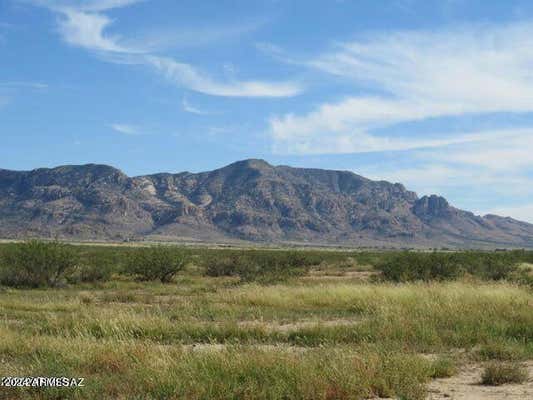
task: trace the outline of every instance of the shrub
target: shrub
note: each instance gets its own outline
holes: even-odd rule
[[[420,280],[425,281],[436,280],[440,281],[457,279],[468,274],[485,280],[499,280],[512,278],[518,268],[518,264],[521,253],[511,252],[498,253],[482,252],[432,253],[405,252],[393,254],[376,265],[385,279],[397,282],[403,282]]]
[[[523,383],[528,379],[528,375],[526,369],[518,363],[511,363],[493,362],[486,367],[482,375],[482,379],[481,383],[485,385],[491,385],[496,386],[511,383]]]
[[[0,283],[7,286],[20,287],[55,287],[65,279],[73,270],[77,261],[77,256],[73,246],[57,242],[45,242],[36,240],[33,240],[22,243],[12,244],[3,249],[0,263],[1,267],[0,274]]]
[[[205,274],[212,277],[231,276],[238,276],[241,268],[243,267],[242,259],[242,255],[232,252],[233,253],[214,255],[216,254],[211,254],[204,257],[201,262],[205,269]]]
[[[455,279],[463,273],[463,269],[462,264],[453,259],[453,254],[441,253],[422,253],[404,252],[395,254],[376,266],[387,280],[391,280],[397,282],[402,282],[420,280],[428,281],[431,280],[446,280]]]
[[[204,257],[203,260],[206,275],[215,277],[220,276],[237,276],[244,282],[258,281],[264,283],[277,282],[282,281],[295,276],[300,276],[306,273],[311,265],[320,263],[320,260],[312,254],[307,254],[306,252],[286,251],[234,251],[223,254],[214,254]]]
[[[126,273],[133,276],[142,281],[159,280],[163,283],[167,283],[171,281],[175,274],[184,268],[188,260],[188,254],[185,250],[168,246],[154,246],[150,247],[136,249],[130,256],[126,266]]]
[[[113,273],[116,269],[116,264],[113,258],[109,257],[106,253],[100,252],[88,253],[82,257],[73,274],[69,278],[69,282],[82,282],[86,283],[103,282],[109,281]]]

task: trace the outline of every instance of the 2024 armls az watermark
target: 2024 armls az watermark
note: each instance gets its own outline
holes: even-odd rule
[[[0,384],[1,387],[62,387],[66,388],[81,387],[85,387],[85,378],[54,377],[23,377],[7,376],[2,378]]]

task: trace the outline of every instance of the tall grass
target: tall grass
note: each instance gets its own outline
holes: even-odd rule
[[[69,341],[69,351],[65,352],[65,342],[58,338],[43,337],[21,341],[4,330],[0,338],[0,354],[5,361],[1,368],[1,374],[13,375],[22,372],[29,375],[64,375],[85,377],[87,387],[78,390],[52,389],[37,391],[43,399],[65,398],[164,399],[362,399],[377,396],[394,396],[407,399],[423,399],[425,393],[424,384],[431,376],[433,369],[431,363],[419,356],[367,346],[356,348],[324,348],[301,351],[280,347],[265,349],[243,346],[231,346],[223,348],[184,348],[180,346],[157,346],[149,342],[123,342],[76,339]],[[22,391],[11,391],[9,399],[32,398],[37,389],[30,389]]]
[[[69,278],[70,284],[51,288],[44,285],[29,289],[0,287],[0,375],[17,375],[85,377],[87,386],[79,389],[46,389],[0,390],[0,398],[13,399],[306,399],[363,399],[381,396],[408,399],[422,399],[425,395],[425,384],[430,378],[452,376],[463,359],[511,363],[533,358],[533,294],[529,285],[470,273],[452,278],[398,282],[325,279],[329,268],[342,276],[342,271],[359,272],[364,264],[395,257],[392,253],[361,256],[351,252],[310,252],[301,257],[299,252],[283,251],[188,250],[189,265],[166,284],[155,278],[142,282],[120,273],[137,254],[137,249],[96,249],[86,246],[71,248],[78,260]],[[237,253],[240,273],[208,271],[213,256],[225,257]],[[320,276],[305,280],[300,274],[310,268],[320,268]],[[248,263],[264,266],[243,280]],[[286,268],[298,271],[288,277],[280,271]],[[517,252],[503,257],[526,257],[528,253]],[[106,265],[105,277],[100,277],[98,265]],[[93,267],[82,279],[81,268]],[[12,251],[0,245],[0,252]],[[169,246],[169,252],[183,251]],[[520,274],[530,272],[521,266]],[[276,280],[265,279],[271,273]]]

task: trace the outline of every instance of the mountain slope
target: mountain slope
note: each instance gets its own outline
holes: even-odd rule
[[[401,184],[370,180],[350,172],[273,166],[259,159],[237,162],[213,171],[199,173],[157,174],[130,178],[115,168],[102,165],[67,166],[23,172],[0,170],[0,237],[24,237],[31,235],[85,239],[162,238],[172,240],[224,241],[237,239],[273,242],[300,242],[362,246],[378,245],[385,246],[524,247],[533,247],[533,225],[491,215],[482,217],[454,208],[443,197],[433,196],[419,198],[415,193],[405,189]]]

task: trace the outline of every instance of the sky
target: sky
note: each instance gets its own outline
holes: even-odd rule
[[[115,166],[131,176],[158,172],[205,171],[245,158],[262,158],[275,165],[349,170],[369,178],[400,182],[420,195],[437,194],[446,197],[452,205],[480,214],[493,213],[533,222],[533,3],[529,0],[484,1],[480,0],[194,0],[0,0],[0,168],[23,170],[67,164],[103,163]]]

